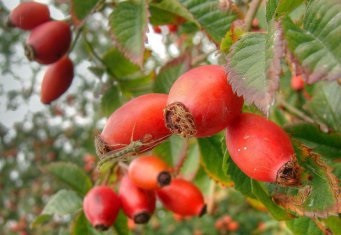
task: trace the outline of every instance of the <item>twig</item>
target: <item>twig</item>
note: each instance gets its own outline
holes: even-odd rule
[[[83,37],[85,42],[91,53],[98,62],[99,62],[106,67],[106,65],[104,61],[102,59],[97,53],[94,49],[91,43],[92,42],[88,42],[90,41],[88,40],[85,32],[83,32]]]
[[[248,31],[251,29],[252,23],[253,20],[256,14],[260,4],[262,0],[252,0],[250,4],[249,3],[249,8],[247,12],[246,11],[245,20],[245,30]]]
[[[82,25],[82,26],[77,29],[77,32],[75,38],[72,43],[72,44],[67,53],[68,54],[70,54],[73,50],[78,41],[79,38],[84,28],[85,24]]]
[[[328,127],[323,123],[317,120],[315,120],[308,116],[303,112],[285,101],[282,97],[277,97],[277,101],[279,105],[283,106],[286,110],[298,117],[304,121],[313,124],[317,124],[323,132],[328,132]]]

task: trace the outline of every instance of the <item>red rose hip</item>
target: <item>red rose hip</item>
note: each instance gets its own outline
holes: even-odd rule
[[[179,178],[172,180],[171,184],[164,187],[156,191],[158,197],[164,206],[169,210],[179,215],[184,216],[201,216],[206,213],[206,207],[203,196],[199,189],[192,183],[186,180]]]
[[[259,115],[248,113],[243,113],[232,123],[227,127],[226,134],[226,139],[227,149],[232,159],[239,168],[248,176],[256,180],[267,182],[275,182],[279,184],[290,186],[291,185],[299,185],[299,168],[295,160],[295,153],[289,137],[279,126],[263,117]]]
[[[100,135],[96,137],[96,147],[98,155],[102,155],[110,151],[127,147],[132,141],[138,141],[144,145],[135,151],[136,154],[146,151],[150,149],[165,139],[170,135],[170,131],[165,127],[163,113],[163,109],[165,108],[168,96],[164,94],[151,93],[134,98],[113,112],[109,118]]]
[[[227,76],[223,67],[216,65],[205,65],[190,70],[178,78],[172,86],[169,93],[165,115],[167,126],[173,133],[182,135],[184,137],[207,137],[215,134],[223,129],[234,119],[240,114],[243,103],[243,99],[234,94],[230,85],[229,85]]]
[[[291,82],[290,84],[292,89],[296,91],[299,91],[304,89],[305,82],[304,81],[302,77],[302,75],[296,75],[298,76],[294,76],[291,78]]]
[[[41,102],[45,104],[49,104],[53,101],[60,97],[64,93],[65,93],[70,86],[72,82],[74,75],[74,69],[72,61],[70,60],[68,56],[64,56],[59,60],[55,63],[50,65],[47,69],[44,76],[41,88]]]
[[[171,176],[168,165],[164,161],[159,158],[155,156],[140,156],[142,157],[135,158],[129,165],[128,171],[129,177],[134,183],[137,186],[144,189],[152,190],[157,189],[164,186],[169,184],[171,181]]]
[[[25,30],[31,30],[40,25],[50,20],[50,13],[48,8],[47,5],[41,3],[35,2],[31,1],[33,2],[23,2],[21,3],[15,8],[11,11],[8,20],[8,25],[11,26],[19,28]]]
[[[34,60],[41,64],[50,64],[55,62],[61,58],[65,54],[69,48],[72,39],[70,27],[68,24],[62,21],[50,21],[40,25],[32,30],[27,40],[25,46],[25,53],[29,60]]]
[[[106,230],[113,224],[116,219],[121,206],[120,200],[117,194],[113,190],[113,189],[107,186],[96,186],[90,190],[86,195],[83,201],[83,209],[86,217],[93,226],[97,229],[102,231]]]
[[[135,185],[127,175],[126,175],[121,179],[119,191],[119,196],[122,204],[122,208],[125,214],[137,224],[143,224],[148,222],[155,209],[156,199],[154,191],[150,191],[139,188]]]

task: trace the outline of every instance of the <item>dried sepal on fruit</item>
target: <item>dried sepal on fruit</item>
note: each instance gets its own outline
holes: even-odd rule
[[[167,102],[167,106],[164,112],[167,127],[175,134],[178,134],[184,137],[206,137],[214,135],[223,129],[240,114],[243,103],[243,99],[235,94],[228,82],[228,78],[223,67],[216,65],[205,65],[190,70],[183,74],[175,81],[170,90]]]
[[[166,94],[150,93],[135,98],[129,101],[112,113],[105,125],[101,133],[96,137],[95,141],[97,153],[100,157],[111,151],[122,150],[127,149],[127,153],[132,154],[137,154],[148,151],[171,135],[170,131],[165,127],[163,113],[163,109],[165,108],[168,96]]]
[[[49,21],[38,26],[31,31],[28,37],[24,46],[25,50],[26,57],[30,60],[36,61],[41,64],[50,64],[55,62],[65,55],[69,48],[71,43],[72,35],[70,27],[68,24],[62,21]]]

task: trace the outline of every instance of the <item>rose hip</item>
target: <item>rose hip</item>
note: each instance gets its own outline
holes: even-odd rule
[[[184,137],[207,137],[215,134],[223,129],[240,114],[243,103],[243,99],[234,94],[230,85],[229,85],[227,76],[222,66],[214,65],[205,65],[190,70],[178,78],[172,86],[169,93],[165,115],[167,126],[173,133],[182,135]]]
[[[239,168],[247,175],[251,178],[261,181],[268,182],[275,182],[284,185],[299,185],[299,169],[295,160],[295,153],[289,137],[280,127],[271,121],[259,115],[248,113],[243,113],[232,123],[227,127],[226,134],[226,139],[227,149],[232,159]]]

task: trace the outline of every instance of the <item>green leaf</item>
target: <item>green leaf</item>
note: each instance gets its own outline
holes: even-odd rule
[[[333,82],[327,82],[318,84],[315,88],[312,96],[312,100],[308,103],[308,107],[312,114],[318,119],[325,123],[335,131],[341,132],[341,86],[335,81]]]
[[[112,112],[118,108],[121,104],[122,99],[121,98],[122,94],[121,96],[120,89],[115,85],[114,85],[102,96],[101,101],[101,112],[103,115],[104,116],[110,116]]]
[[[183,56],[178,58],[177,58],[169,62],[161,68],[156,78],[154,85],[154,92],[161,93],[168,93],[172,85],[177,78],[189,69],[190,65],[190,61],[188,56]]]
[[[301,183],[302,185],[295,194],[290,193],[289,189],[284,188],[284,192],[279,192],[279,189],[275,190],[273,197],[278,204],[302,216],[313,217],[317,218],[318,217],[324,218],[330,215],[335,215],[341,212],[340,204],[341,198],[339,181],[333,173],[333,169],[317,154],[307,147],[295,141],[294,143],[297,159],[300,166],[302,168],[301,173]]]
[[[314,235],[322,235],[324,234],[318,227],[314,222],[314,221],[309,218],[303,217],[295,219],[289,221],[286,223],[287,225],[293,233],[294,234],[301,235],[305,234]]]
[[[292,216],[287,213],[283,208],[281,208],[276,204],[265,190],[263,186],[258,182],[254,180],[251,180],[252,192],[261,203],[266,206],[267,209],[272,215],[276,220],[287,220],[292,218]]]
[[[298,124],[291,126],[287,127],[286,130],[292,137],[298,140],[310,148],[315,152],[321,154],[326,157],[333,159],[338,159],[341,155],[341,133],[325,133],[321,132],[317,126],[310,124]]]
[[[277,13],[277,18],[283,15],[287,15],[292,11],[302,4],[305,1],[303,0],[280,0],[276,11]]]
[[[157,3],[151,3],[150,7],[155,9],[152,11],[151,9],[152,18],[155,19],[155,15],[166,14],[178,16],[182,17],[182,18],[187,20],[193,22],[199,26],[199,24],[194,18],[192,14],[181,4],[176,0],[162,0],[161,2]],[[177,17],[172,17],[172,21],[163,21],[165,22],[160,21],[160,17],[161,16],[157,16],[159,20],[159,21],[155,22],[153,22],[157,25],[171,23],[176,23]]]
[[[280,62],[283,51],[281,37],[281,31],[277,23],[273,21],[272,28],[268,35],[260,33],[251,33],[244,36],[232,46],[230,54],[228,56],[227,69],[228,71],[229,81],[233,89],[239,96],[243,96],[245,101],[249,104],[255,104],[263,113],[267,114],[274,100],[275,93],[278,89],[279,84]]]
[[[120,211],[113,226],[115,229],[117,233],[117,234],[122,235],[127,235],[131,234],[129,229],[128,226],[127,217],[123,212],[121,209]]]
[[[77,18],[77,19],[81,20],[85,18],[87,16],[100,0],[71,0],[72,8],[72,12]]]
[[[56,215],[60,216],[72,214],[76,213],[76,212],[82,208],[82,200],[77,194],[77,193],[71,190],[66,190],[62,189],[50,198],[48,202],[44,208],[41,214],[46,215]]]
[[[341,218],[337,216],[332,216],[328,217],[328,218],[324,220],[324,222],[330,230],[331,230],[332,234],[341,234],[341,225],[340,227],[341,222]]]
[[[275,18],[276,11],[278,4],[280,0],[268,0],[266,4],[266,18],[267,22],[269,22]]]
[[[216,181],[224,185],[230,185],[231,181],[229,177],[227,176],[223,170],[223,166],[224,154],[222,150],[222,141],[224,140],[221,136],[217,135],[212,137],[206,138],[198,138],[198,141],[201,154],[201,163],[203,167],[209,176]]]
[[[153,153],[160,157],[172,167],[175,163],[177,159],[173,159],[174,156],[174,158],[181,155],[181,152],[184,147],[185,143],[185,139],[181,137],[176,135],[171,135],[167,140],[162,143],[158,145],[153,149]]]
[[[138,2],[129,2],[131,1],[120,2],[111,14],[110,17],[110,27],[114,38],[117,43],[118,47],[122,53],[134,63],[141,66],[143,64],[147,26],[148,14],[147,4],[142,0]]]
[[[235,189],[239,191],[246,196],[254,199],[257,197],[253,194],[252,189],[252,180],[241,171],[236,165],[230,157],[227,158],[227,164],[226,162],[227,168],[226,166],[227,170],[226,173],[231,179],[234,183],[234,185]]]
[[[153,73],[145,75],[143,74],[138,74],[135,76],[128,79],[119,80],[121,90],[126,96],[130,96],[134,97],[151,92],[152,90],[154,74]]]
[[[90,224],[85,216],[83,211],[77,214],[77,215],[73,220],[71,224],[71,228],[70,229],[71,235],[97,235],[110,234],[112,233],[106,232],[100,232],[93,228],[94,227]]]
[[[109,50],[108,50],[103,57],[103,61],[108,69],[110,74],[115,78],[123,78],[136,72],[139,71],[139,67],[126,58],[117,48],[113,48]]]
[[[294,24],[288,17],[283,20],[283,26],[289,49],[291,50],[300,63],[306,75],[308,76],[307,81],[311,83],[321,80],[334,80],[341,77],[341,46],[340,42],[341,28],[341,2],[337,0],[318,0],[310,2],[307,8],[302,27]]]
[[[291,12],[304,2],[304,0],[270,0],[267,2],[266,9],[266,18],[268,22],[269,22],[274,19],[278,19],[280,17],[284,15],[289,15],[290,11]]]
[[[81,195],[85,195],[92,186],[92,183],[90,179],[86,174],[85,171],[76,165],[71,163],[62,162],[58,162],[56,163],[52,163],[48,165],[43,169],[47,171],[47,172],[51,174],[62,182],[69,186],[69,187],[77,192]]]
[[[218,5],[218,1],[214,0],[180,0],[179,2],[183,4],[192,14],[212,40],[216,43],[219,44],[221,40],[229,29],[231,24],[237,17],[231,12],[225,12],[220,9]]]
[[[50,215],[44,214],[40,214],[42,215],[37,216],[32,222],[30,225],[30,228],[34,229],[35,228],[38,226],[43,224],[51,220],[52,218],[52,216]]]
[[[174,14],[170,12],[165,9],[161,9],[158,7],[153,5],[153,2],[149,7],[150,16],[149,20],[152,25],[166,25],[171,23],[176,22],[177,16]]]

